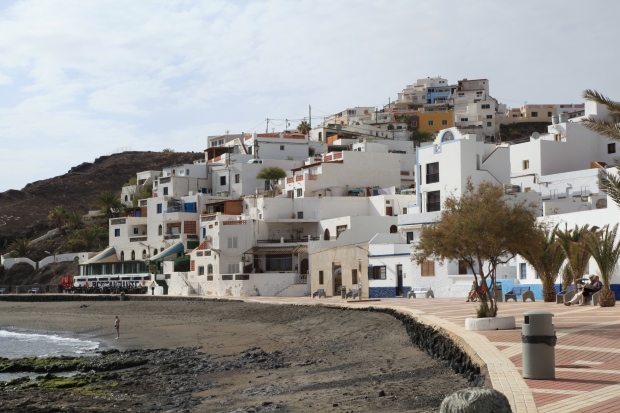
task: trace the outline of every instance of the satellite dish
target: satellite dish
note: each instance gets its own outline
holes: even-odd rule
[[[602,209],[607,208],[607,199],[598,199],[596,203],[596,208],[598,209]]]
[[[540,134],[537,132],[533,132],[532,134],[532,138],[534,139],[538,139],[540,138]]]

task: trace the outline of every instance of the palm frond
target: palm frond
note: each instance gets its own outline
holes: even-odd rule
[[[613,100],[595,90],[591,89],[587,89],[582,92],[582,97],[587,100],[593,101],[600,104],[605,105],[610,112],[620,112],[620,103]]]
[[[616,140],[620,140],[620,124],[612,120],[595,119],[595,118],[590,117],[582,120],[581,123],[587,128],[599,134],[610,138]]]
[[[598,174],[598,184],[599,188],[611,198],[615,204],[620,206],[620,176],[611,173],[606,170],[601,169]],[[616,162],[616,168],[620,173],[620,168],[618,162]]]

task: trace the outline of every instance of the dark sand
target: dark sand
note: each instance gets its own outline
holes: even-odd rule
[[[205,374],[181,375],[179,380],[192,382],[192,397],[199,400],[187,411],[210,412],[298,411],[371,412],[379,411],[400,412],[419,412],[436,411],[445,396],[455,390],[468,387],[467,381],[440,362],[413,347],[401,323],[388,314],[318,307],[271,305],[230,301],[196,301],[54,302],[0,302],[0,328],[9,328],[53,332],[100,341],[103,348],[132,349],[152,349],[202,346],[199,351],[221,362],[235,363],[247,349],[257,348],[267,353],[279,352],[283,367],[262,370],[258,364],[248,364]],[[135,380],[110,389],[106,398],[58,389],[44,410],[33,408],[29,411],[153,411],[146,403],[153,392],[160,394],[167,389],[152,384],[147,389]],[[15,406],[14,400],[22,400],[25,412],[29,409],[27,400],[37,400],[36,390],[27,390],[11,393],[0,390],[0,400],[6,406]],[[114,340],[114,315],[121,318],[121,340]],[[161,405],[160,411],[183,411]]]

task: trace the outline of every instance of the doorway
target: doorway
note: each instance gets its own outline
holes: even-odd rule
[[[396,267],[397,277],[396,296],[401,297],[404,295],[403,292],[403,277],[402,264],[398,264]]]
[[[300,265],[300,275],[305,277],[307,275],[309,267],[308,263],[308,259],[302,259]]]
[[[340,295],[340,290],[342,286],[342,276],[341,267],[340,263],[332,263],[332,268],[333,290],[333,296],[337,296]]]

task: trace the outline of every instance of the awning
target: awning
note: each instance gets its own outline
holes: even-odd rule
[[[289,254],[308,253],[308,245],[297,245],[295,246],[271,247],[254,247],[244,252],[244,254],[267,255]]]
[[[112,255],[114,259],[113,261],[116,261],[116,252],[114,247],[109,247],[104,250],[98,254],[86,261],[81,264],[82,265],[86,265],[91,264],[97,262],[101,262],[105,259],[107,258],[109,259],[103,262],[110,262],[110,259]]]
[[[184,252],[184,246],[183,242],[179,242],[166,249],[162,251],[158,254],[149,259],[152,261],[162,259],[173,254],[176,254],[180,252]]]

